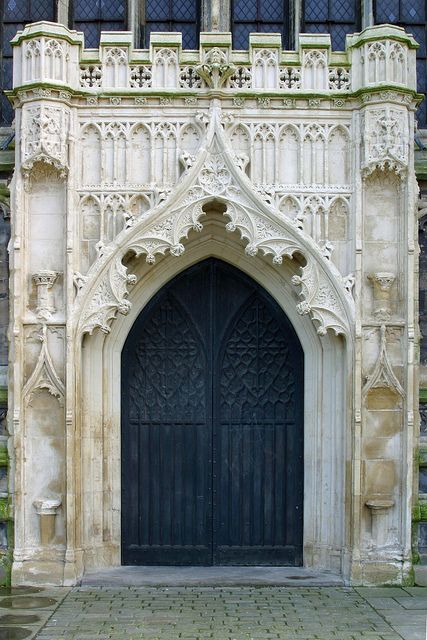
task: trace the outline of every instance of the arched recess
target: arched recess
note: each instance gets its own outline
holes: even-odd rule
[[[294,327],[304,350],[305,362],[304,400],[305,404],[304,503],[304,566],[327,569],[345,575],[347,565],[348,533],[345,528],[349,480],[346,476],[346,460],[350,435],[350,408],[348,404],[351,380],[348,365],[347,341],[329,332],[321,336],[307,316],[301,316],[297,310],[295,289],[291,282],[296,270],[291,260],[275,266],[259,256],[251,257],[242,252],[242,243],[235,234],[227,234],[218,216],[209,215],[201,235],[191,234],[184,254],[177,259],[170,253],[152,265],[134,257],[129,267],[137,277],[137,282],[130,292],[130,312],[113,323],[110,333],[97,332],[84,336],[80,361],[76,362],[78,404],[83,408],[77,420],[74,454],[81,464],[77,473],[82,490],[75,503],[77,527],[73,544],[82,551],[81,573],[84,568],[120,565],[120,381],[121,351],[129,331],[141,310],[159,289],[181,271],[208,257],[216,257],[235,266],[259,283],[285,311]],[[69,526],[73,520],[72,512],[69,516]]]
[[[344,472],[351,412],[352,337],[354,321],[354,304],[349,287],[325,252],[295,223],[287,219],[259,196],[239,165],[224,132],[220,110],[213,106],[205,139],[198,157],[170,196],[123,231],[107,245],[98,245],[98,257],[86,276],[75,273],[75,285],[78,290],[72,317],[74,349],[67,363],[67,457],[67,551],[66,582],[74,583],[85,567],[119,564],[120,519],[119,440],[120,409],[115,391],[120,388],[120,351],[134,319],[155,292],[182,269],[206,257],[216,256],[237,266],[261,284],[285,310],[299,337],[306,356],[306,445],[304,559],[306,566],[331,569],[345,574],[348,568],[345,505],[351,505],[345,494],[350,483]],[[215,224],[205,213],[216,209]],[[82,466],[75,468],[75,460]]]

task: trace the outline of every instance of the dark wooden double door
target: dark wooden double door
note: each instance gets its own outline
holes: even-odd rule
[[[242,565],[302,565],[303,477],[303,353],[297,337],[289,321],[277,304],[260,286],[236,269],[218,260],[209,259],[180,274],[158,293],[139,316],[129,335],[122,353],[122,564],[191,565],[231,564]]]

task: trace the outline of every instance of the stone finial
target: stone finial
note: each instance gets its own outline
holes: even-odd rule
[[[368,277],[372,284],[374,297],[374,304],[373,313],[377,320],[385,321],[391,318],[391,302],[390,298],[391,288],[396,278],[394,274],[389,272],[379,272],[368,275]]]
[[[235,65],[229,62],[228,63],[226,53],[217,47],[214,47],[207,52],[204,63],[196,67],[196,71],[201,78],[205,81],[208,87],[215,89],[221,88],[225,83],[227,79],[235,73],[236,69]]]
[[[36,314],[39,319],[48,320],[50,319],[52,314],[56,311],[53,300],[52,288],[58,276],[58,272],[47,270],[42,270],[33,274],[32,278],[37,288],[37,303]]]

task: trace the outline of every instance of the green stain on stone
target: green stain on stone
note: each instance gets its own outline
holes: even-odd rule
[[[3,467],[8,466],[9,459],[8,452],[6,447],[0,447],[0,467]]]
[[[8,520],[10,517],[10,506],[9,499],[7,498],[0,498],[0,521]]]

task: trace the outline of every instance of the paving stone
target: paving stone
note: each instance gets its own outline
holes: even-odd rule
[[[58,607],[37,636],[37,640],[251,640],[403,640],[425,640],[425,616],[421,606],[427,604],[426,591],[395,588],[357,589],[333,587],[307,588],[267,587],[180,587],[94,588],[80,587],[58,597]],[[54,590],[50,590],[50,597],[55,598]]]

